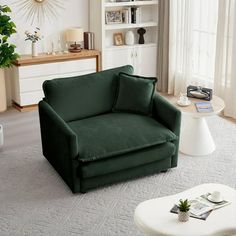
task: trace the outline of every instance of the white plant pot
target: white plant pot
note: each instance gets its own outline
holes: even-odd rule
[[[134,33],[132,31],[128,31],[125,35],[125,44],[128,45],[134,45]]]
[[[189,213],[190,215],[189,211],[187,212],[178,211],[178,220],[181,222],[187,222],[189,219]]]
[[[6,111],[7,107],[6,94],[6,90],[5,81],[4,70],[0,68],[0,112],[2,112]]]
[[[37,57],[38,56],[37,43],[36,42],[32,42],[32,57]]]
[[[4,126],[0,125],[0,149],[2,147],[4,143],[3,134],[3,127]]]

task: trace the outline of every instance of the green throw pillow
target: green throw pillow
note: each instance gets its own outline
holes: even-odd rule
[[[155,85],[157,81],[157,79],[153,77],[150,78],[132,75],[127,74],[121,72],[119,75],[119,82],[117,91],[117,95],[115,100],[113,108],[113,112],[125,112],[136,113],[146,115],[151,115],[153,95],[155,90]]]

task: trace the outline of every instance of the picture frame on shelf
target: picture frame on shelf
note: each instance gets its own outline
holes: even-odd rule
[[[114,33],[113,36],[114,40],[114,44],[115,46],[119,46],[124,45],[124,38],[122,33]]]
[[[121,24],[123,23],[122,16],[122,11],[120,10],[110,10],[112,11],[107,11],[105,12],[105,16],[106,24]]]

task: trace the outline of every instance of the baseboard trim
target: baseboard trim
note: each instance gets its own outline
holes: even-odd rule
[[[21,106],[18,104],[14,102],[12,102],[12,107],[13,107],[19,111],[21,112],[25,112],[35,110],[39,107],[38,106],[37,104],[25,106]]]

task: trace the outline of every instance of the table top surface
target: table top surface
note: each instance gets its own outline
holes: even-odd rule
[[[236,235],[236,190],[225,185],[219,184],[203,184],[177,194],[155,199],[148,200],[139,204],[135,211],[134,220],[139,229],[149,235],[162,235],[183,236],[222,235],[223,232],[228,232],[228,235]],[[189,221],[184,223],[178,221],[178,215],[170,212],[170,208],[181,199],[193,199],[209,192],[213,192],[214,191],[220,191],[224,199],[231,202],[231,204],[215,210],[210,214],[206,220],[201,220],[190,217]]]
[[[196,117],[200,117],[211,116],[217,114],[218,114],[224,109],[225,105],[224,101],[219,97],[214,95],[211,101],[210,102],[213,108],[213,112],[201,113],[197,112],[196,108],[195,103],[202,102],[208,102],[208,101],[200,99],[192,98],[188,98],[191,102],[192,103],[188,106],[186,106],[184,107],[177,104],[179,97],[175,96],[167,95],[166,98],[174,105],[184,114],[191,115]]]
[[[48,63],[53,62],[57,62],[71,60],[75,60],[88,58],[93,57],[100,56],[100,52],[97,50],[92,50],[82,49],[82,51],[77,53],[73,53],[67,52],[69,53],[54,54],[56,55],[49,54],[49,55],[44,53],[40,54],[36,57],[32,57],[32,55],[21,55],[20,58],[13,62],[14,65],[19,66],[24,66],[36,64]]]

